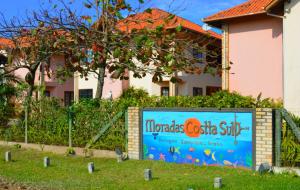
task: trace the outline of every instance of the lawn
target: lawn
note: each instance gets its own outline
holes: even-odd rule
[[[190,188],[197,190],[213,189],[213,181],[214,177],[222,177],[224,185],[223,189],[244,189],[263,190],[268,189],[293,190],[300,189],[300,178],[295,176],[286,174],[280,175],[261,175],[249,170],[228,168],[224,167],[201,167],[190,165],[183,165],[173,164],[156,161],[137,161],[129,160],[118,164],[115,159],[87,158],[77,157],[69,157],[31,150],[19,149],[0,146],[0,153],[2,157],[0,160],[0,175],[6,179],[15,181],[29,185],[49,189],[128,189],[132,190],[137,189],[175,189],[186,190]],[[154,179],[148,182],[144,180],[143,173],[146,168],[152,168]],[[4,162],[4,154],[8,149],[12,152],[13,161],[8,163]],[[51,167],[47,168],[43,168],[43,157],[48,155],[51,159]],[[95,163],[95,173],[89,174],[87,168],[87,164],[92,161]]]

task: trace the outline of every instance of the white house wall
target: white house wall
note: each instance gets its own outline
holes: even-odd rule
[[[299,85],[300,79],[300,47],[299,49],[300,43],[300,0],[291,0],[291,3],[285,3],[285,9],[284,30],[284,88],[284,106],[290,111],[300,116],[300,83]]]
[[[142,79],[136,78],[133,77],[133,72],[129,72],[130,74],[130,78],[129,83],[130,87],[138,88],[139,89],[143,89],[149,93],[149,95],[158,96],[162,95],[161,94],[161,86],[157,84],[152,82],[152,75],[148,74],[143,78]]]
[[[216,76],[216,77],[213,76],[209,74],[201,74],[199,75],[195,74],[195,75],[179,73],[179,77],[185,82],[182,84],[178,84],[178,95],[186,96],[188,95],[192,96],[193,94],[193,87],[203,88],[203,93],[205,96],[206,92],[206,87],[209,86],[217,87],[221,87],[221,77]],[[165,86],[169,86],[168,85],[162,84],[157,84],[152,82],[152,75],[148,74],[144,78],[140,79],[138,78],[134,78],[132,72],[130,72],[130,85],[131,87],[140,88],[145,90],[151,95],[160,96],[161,94],[161,87]]]

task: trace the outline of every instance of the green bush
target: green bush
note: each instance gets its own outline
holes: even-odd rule
[[[245,97],[235,93],[229,93],[225,91],[218,92],[211,96],[203,96],[191,97],[187,96],[169,97],[163,97],[149,96],[147,92],[130,88],[118,99],[113,101],[105,100],[89,100],[87,99],[73,105],[72,109],[74,112],[74,124],[72,130],[72,142],[74,146],[84,147],[99,131],[103,127],[107,124],[120,112],[125,112],[128,107],[136,106],[143,107],[186,107],[197,108],[205,107],[228,108],[243,108],[268,107],[280,107],[281,104],[268,99],[262,100],[258,100],[251,97]],[[46,98],[41,101],[33,102],[31,108],[31,112],[28,123],[28,141],[32,143],[58,145],[68,145],[68,134],[69,130],[68,123],[68,109],[60,105],[58,100]],[[114,150],[117,146],[125,150],[125,137],[126,133],[125,126],[125,113],[123,116],[118,120],[113,125],[91,148]],[[0,138],[12,141],[24,141],[24,125],[8,128],[0,131]]]
[[[290,126],[286,123],[283,123],[282,128],[282,135],[281,152],[281,156],[282,164],[285,166],[300,166],[300,143],[292,131]],[[296,123],[300,130],[300,117],[294,116],[293,114],[293,121]]]

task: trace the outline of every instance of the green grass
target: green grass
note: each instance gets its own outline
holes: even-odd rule
[[[181,189],[186,190],[190,188],[197,190],[213,189],[213,181],[214,177],[222,177],[224,185],[223,189],[244,189],[266,190],[264,189],[280,190],[284,189],[291,190],[295,190],[300,189],[300,178],[288,174],[280,175],[261,175],[249,170],[237,169],[222,167],[201,167],[190,165],[173,164],[156,161],[126,161],[122,163],[117,163],[115,159],[86,158],[78,157],[68,157],[30,150],[18,149],[11,147],[4,147],[0,146],[0,176],[7,179],[30,185],[52,189],[123,189],[128,189],[132,190],[137,189]],[[152,168],[154,179],[149,182],[144,181],[143,174],[145,168]],[[13,161],[8,163],[4,162],[4,153],[9,150],[12,152]],[[43,167],[43,156],[50,156],[52,166],[48,168]],[[87,164],[92,161],[95,163],[95,173],[89,174],[87,170]]]

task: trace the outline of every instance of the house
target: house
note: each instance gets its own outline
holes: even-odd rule
[[[258,96],[261,92],[264,97],[269,97],[277,99],[283,97],[283,81],[282,79],[283,63],[282,26],[282,19],[274,16],[270,16],[266,8],[273,0],[250,0],[250,1],[208,17],[204,19],[205,22],[213,26],[223,29],[223,42],[222,46],[223,54],[223,63],[222,88],[225,90],[236,91],[244,95],[249,95]]]
[[[150,95],[161,96],[191,95],[189,96],[198,95],[209,95],[221,89],[221,77],[208,74],[193,75],[182,72],[175,73],[181,80],[181,82],[175,84],[170,81],[170,77],[163,77],[163,81],[159,82],[152,82],[152,75],[148,74],[144,77],[140,79],[133,76],[133,72],[129,72],[129,81],[123,81],[111,79],[108,72],[105,83],[103,93],[104,98],[112,96],[115,98],[119,97],[124,90],[129,87],[141,88],[147,91]],[[221,36],[213,31],[206,31],[200,26],[192,22],[177,16],[167,23],[164,20],[172,15],[165,11],[156,8],[149,12],[144,12],[132,15],[118,23],[118,28],[122,31],[129,32],[135,29],[137,30],[146,28],[149,29],[153,29],[162,24],[166,24],[165,28],[169,30],[175,29],[177,26],[181,25],[185,31],[186,35],[198,37],[206,38],[206,42],[209,44],[207,48],[212,48],[221,49]],[[92,73],[87,77],[87,81],[85,78],[75,77],[75,91],[80,93],[74,96],[81,98],[83,96],[79,94],[89,94],[89,97],[95,97],[97,86],[97,79]],[[203,67],[206,63],[199,63]],[[151,23],[146,20],[151,20]]]
[[[163,96],[188,95],[209,95],[221,89],[221,77],[218,75],[214,76],[210,74],[193,75],[182,72],[177,72],[176,74],[182,81],[178,84],[171,83],[169,77],[164,77],[162,82],[152,83],[152,75],[148,74],[143,79],[134,78],[132,72],[128,72],[129,80],[124,80],[112,79],[110,74],[107,70],[103,90],[103,98],[117,98],[129,87],[142,88],[146,90],[150,95]],[[77,101],[82,98],[95,98],[97,89],[98,80],[95,74],[90,73],[85,77],[81,77],[79,73],[74,73],[74,76],[65,81],[60,82],[56,75],[56,70],[60,67],[64,66],[65,59],[63,55],[51,56],[50,78],[43,72],[41,67],[35,75],[35,85],[41,85],[42,77],[45,82],[45,95],[51,97],[56,97],[65,105],[70,105],[73,100]],[[186,35],[195,36],[195,38],[200,36],[203,41],[204,38],[207,45],[206,49],[215,49],[219,51],[221,50],[221,36],[215,32],[202,30],[202,27],[176,15],[167,27],[170,30],[174,29],[178,26],[181,25]],[[164,19],[172,14],[159,9],[153,9],[151,13],[145,12],[130,16],[130,19],[145,18],[151,18],[155,21],[150,26],[142,22],[129,25],[131,30],[134,29],[141,29],[145,27],[153,29],[164,23]],[[25,69],[19,69],[14,73],[19,77],[24,79],[28,71]],[[195,56],[204,56],[207,60],[211,58],[207,55],[203,54]],[[206,63],[199,63],[200,67],[204,67]],[[118,26],[120,30],[124,30],[121,24]],[[218,63],[221,62],[219,58]]]
[[[223,58],[223,68],[231,68],[228,70],[224,70],[222,76],[222,88],[242,93],[244,95],[250,95],[257,96],[260,92],[265,97],[270,97],[276,99],[283,99],[286,108],[296,114],[300,114],[300,99],[297,97],[300,92],[300,86],[297,84],[300,80],[300,63],[299,65],[300,55],[297,51],[300,40],[299,34],[300,30],[299,20],[300,16],[300,0],[250,0],[242,4],[221,12],[215,14],[204,19],[205,22],[215,27],[223,29],[223,42],[222,46]]]
[[[42,77],[42,71],[41,66],[37,71],[35,77],[35,86],[37,86],[41,85],[42,78],[43,76],[44,77],[45,91],[45,95],[49,97],[55,97],[60,101],[62,105],[69,105],[73,102],[74,98],[74,79],[72,78],[68,79],[65,81],[61,81],[57,78],[56,74],[56,70],[60,67],[64,66],[65,59],[63,55],[55,55],[57,56],[52,56],[50,60],[49,61],[51,62],[50,73],[49,71],[50,76],[47,75],[45,71]],[[0,53],[0,56],[6,56],[6,53],[4,49],[8,48],[14,45],[14,43],[8,39],[2,38],[0,38],[0,48],[2,49]],[[24,80],[26,75],[29,71],[25,68],[20,68],[16,70],[13,73],[16,77],[22,80],[23,79]],[[21,65],[23,64],[22,60],[20,60],[15,64],[19,64]],[[37,92],[33,94],[37,98],[40,96]]]

